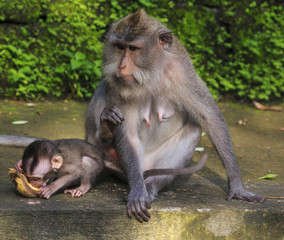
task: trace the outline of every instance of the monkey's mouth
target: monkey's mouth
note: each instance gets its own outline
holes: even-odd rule
[[[134,78],[133,74],[128,74],[130,75],[118,75],[117,77],[122,80],[126,82],[129,82],[134,80]]]

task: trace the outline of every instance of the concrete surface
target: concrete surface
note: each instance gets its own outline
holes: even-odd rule
[[[209,159],[205,168],[196,174],[180,177],[154,200],[151,211],[152,216],[150,222],[142,224],[133,219],[129,219],[126,215],[124,200],[127,194],[127,186],[112,176],[98,182],[92,190],[84,196],[79,198],[72,198],[60,192],[47,200],[37,198],[29,199],[18,195],[8,177],[8,168],[13,166],[21,157],[23,149],[0,147],[0,233],[1,239],[127,239],[194,239],[263,239],[284,240],[284,199],[267,199],[264,204],[255,204],[237,200],[227,201],[226,197],[228,192],[225,171],[212,146],[205,134],[199,145],[209,153]],[[277,197],[284,197],[284,131],[280,130],[284,125],[284,112],[265,112],[254,109],[252,105],[245,105],[221,103],[220,106],[223,111],[231,132],[232,138],[245,186],[251,191],[264,196]],[[26,103],[0,100],[0,134],[7,134],[42,137],[52,139],[77,137],[84,138],[84,115],[88,102],[66,102],[60,101],[39,103],[34,106],[27,106]],[[279,174],[273,181],[257,179],[269,173]],[[13,120],[28,120],[26,125],[12,125]],[[236,125],[237,120],[247,119],[247,125]],[[196,153],[194,157],[195,161],[199,159],[201,153]]]

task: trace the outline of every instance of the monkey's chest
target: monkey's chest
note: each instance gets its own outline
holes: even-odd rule
[[[154,102],[154,104],[145,104],[144,107],[140,109],[139,115],[139,119],[141,128],[138,130],[140,139],[146,151],[151,151],[153,147],[159,146],[172,136],[183,126],[183,122],[181,113],[174,108],[171,104],[167,104],[163,102]]]

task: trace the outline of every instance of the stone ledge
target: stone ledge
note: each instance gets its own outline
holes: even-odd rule
[[[105,239],[109,240],[116,239],[122,240],[139,239],[171,239],[175,240],[184,239],[271,239],[283,239],[284,233],[283,223],[284,219],[284,200],[268,200],[263,204],[255,204],[237,200],[227,201],[225,197],[225,193],[220,187],[209,183],[200,176],[196,174],[190,177],[179,177],[170,187],[167,191],[161,193],[153,203],[151,211],[152,217],[148,223],[140,223],[134,219],[129,219],[126,215],[125,206],[126,186],[111,178],[97,186],[84,196],[79,198],[71,198],[67,195],[62,193],[56,194],[48,200],[36,198],[30,199],[19,196],[11,186],[0,192],[1,205],[0,210],[0,229],[1,239]],[[258,187],[249,190],[257,191]],[[182,188],[177,187],[182,183]]]

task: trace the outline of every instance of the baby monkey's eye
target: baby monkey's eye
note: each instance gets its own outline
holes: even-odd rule
[[[40,181],[42,179],[38,177],[32,177],[28,179],[30,179],[30,181]]]

